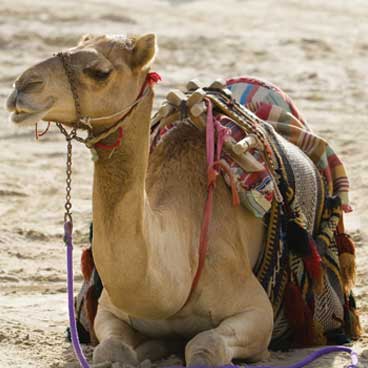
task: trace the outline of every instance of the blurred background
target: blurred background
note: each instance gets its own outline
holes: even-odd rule
[[[214,0],[208,1],[196,0],[86,0],[82,1],[62,0],[53,3],[48,0],[0,0],[0,286],[0,367],[76,367],[68,342],[64,343],[63,334],[66,326],[64,248],[62,242],[65,160],[65,143],[54,127],[40,142],[35,142],[33,129],[13,127],[3,106],[15,78],[28,67],[58,51],[74,46],[84,33],[119,34],[157,32],[159,53],[153,69],[161,74],[163,82],[156,87],[156,107],[170,89],[183,87],[193,77],[208,83],[214,79],[243,75],[254,75],[273,82],[289,94],[313,129],[330,142],[345,163],[351,180],[351,201],[355,211],[346,217],[347,225],[358,245],[358,281],[356,290],[363,322],[367,327],[368,309],[368,288],[363,282],[368,276],[368,255],[364,241],[367,237],[368,215],[367,205],[368,191],[368,69],[368,0],[331,1],[315,0]],[[89,152],[82,146],[74,145],[73,200],[76,248],[75,265],[79,269],[79,255],[82,246],[87,244],[91,207],[92,164]],[[347,361],[342,357],[328,357],[314,367],[342,367]],[[367,334],[355,345],[368,367]],[[273,354],[274,363],[287,364],[282,359],[298,359],[299,353]],[[82,279],[77,274],[77,287]]]

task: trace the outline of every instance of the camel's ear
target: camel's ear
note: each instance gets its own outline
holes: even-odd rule
[[[157,48],[156,41],[156,34],[147,34],[140,37],[136,40],[135,45],[133,51],[132,66],[134,69],[147,67],[153,62],[156,52]]]
[[[80,39],[78,43],[78,45],[82,45],[85,42],[92,39],[93,37],[93,35],[91,34],[86,34],[84,35],[80,38]]]

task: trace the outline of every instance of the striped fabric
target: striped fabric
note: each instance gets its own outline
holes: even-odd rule
[[[316,135],[310,128],[299,112],[295,105],[288,95],[283,92],[280,88],[272,84],[253,77],[238,77],[229,79],[226,82],[235,99],[248,109],[255,113],[261,119],[269,122],[275,129],[280,134],[289,141],[303,150],[315,164],[326,180],[329,194],[339,196],[341,200],[343,210],[346,212],[351,212],[348,196],[349,188],[349,183],[345,169],[341,161],[332,148],[324,139]]]

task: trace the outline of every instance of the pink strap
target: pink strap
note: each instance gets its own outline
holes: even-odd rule
[[[206,97],[207,107],[207,114],[206,135],[206,146],[207,158],[207,162],[209,166],[213,164],[214,160],[214,151],[215,147],[214,140],[214,122],[213,115],[212,102],[208,99]]]
[[[212,217],[213,203],[213,198],[216,181],[219,173],[218,169],[224,170],[230,178],[233,200],[233,205],[236,206],[240,204],[240,202],[234,178],[228,166],[221,160],[221,153],[225,138],[229,134],[229,130],[221,125],[218,121],[214,119],[213,114],[212,102],[206,98],[207,110],[206,139],[206,150],[208,169],[207,196],[204,209],[200,235],[199,248],[199,256],[197,270],[194,277],[189,295],[184,305],[187,304],[198,283],[204,267],[205,259],[208,249],[208,236],[209,226]],[[217,140],[216,161],[215,161],[215,127],[217,134]]]

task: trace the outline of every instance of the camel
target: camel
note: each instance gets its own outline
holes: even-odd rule
[[[113,155],[97,147],[99,158],[94,165],[93,192],[93,218],[94,230],[93,249],[96,266],[104,287],[99,303],[94,328],[99,344],[94,350],[93,363],[107,362],[138,365],[145,359],[156,360],[168,354],[169,348],[165,341],[179,337],[186,339],[185,360],[187,366],[213,366],[230,364],[233,359],[260,360],[266,357],[273,329],[273,310],[267,295],[252,271],[261,249],[265,231],[262,219],[257,218],[243,207],[232,207],[231,194],[223,180],[218,180],[214,197],[213,218],[209,232],[209,248],[201,278],[191,294],[191,288],[198,264],[198,245],[207,185],[204,133],[188,125],[179,126],[150,156],[150,123],[154,95],[150,93],[143,97],[124,122],[124,137]],[[135,100],[155,58],[157,47],[154,33],[126,38],[111,36],[84,36],[76,47],[69,49],[71,64],[77,77],[76,84],[83,114],[92,117],[112,115]],[[18,125],[32,125],[41,120],[59,122],[67,126],[74,126],[76,114],[72,92],[60,58],[53,56],[29,68],[16,80],[14,89],[7,101],[7,107],[11,114],[11,121]],[[92,123],[93,133],[98,134],[116,123],[116,117]],[[117,131],[102,140],[106,145],[117,141]]]

